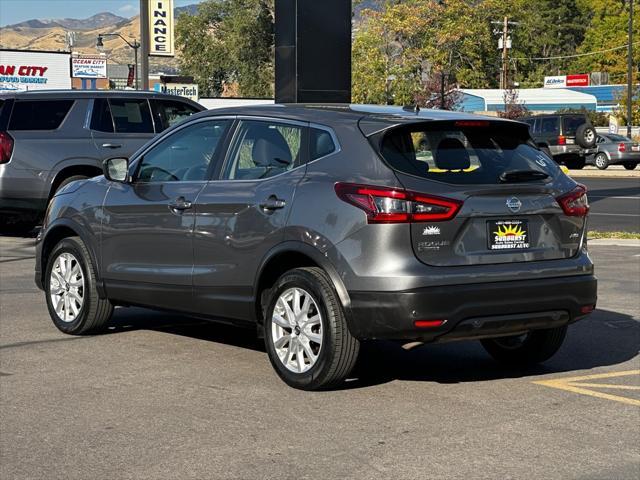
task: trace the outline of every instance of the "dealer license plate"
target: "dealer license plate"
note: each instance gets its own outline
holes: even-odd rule
[[[487,222],[488,249],[497,251],[503,250],[522,250],[530,248],[530,243],[527,220],[493,220]]]

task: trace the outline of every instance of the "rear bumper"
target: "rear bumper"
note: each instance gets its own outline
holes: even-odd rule
[[[561,326],[575,321],[586,315],[580,311],[582,307],[597,304],[597,281],[594,275],[581,275],[570,277],[423,288],[398,292],[350,292],[351,302],[349,313],[350,331],[359,339],[386,339],[432,341],[445,341],[494,337],[520,333],[530,330]],[[447,320],[441,326],[429,328],[415,328],[414,320]]]

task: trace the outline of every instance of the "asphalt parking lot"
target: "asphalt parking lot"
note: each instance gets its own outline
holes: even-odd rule
[[[640,246],[597,244],[590,247],[600,281],[599,308],[590,318],[572,326],[566,344],[554,358],[538,369],[524,372],[500,369],[476,343],[433,345],[406,351],[392,343],[368,345],[355,378],[339,391],[308,393],[290,389],[277,378],[253,332],[140,309],[118,309],[108,334],[89,337],[69,337],[58,332],[49,320],[42,294],[33,283],[33,239],[0,238],[0,479],[46,479],[331,478],[525,478],[636,479],[640,477],[640,366]]]

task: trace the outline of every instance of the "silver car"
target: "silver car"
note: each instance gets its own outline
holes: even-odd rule
[[[275,105],[214,110],[197,114],[159,136],[129,158],[117,157],[105,161],[104,176],[67,185],[52,200],[37,245],[35,280],[44,296],[52,321],[63,333],[84,334],[106,328],[115,306],[135,305],[183,312],[258,329],[277,375],[293,387],[314,390],[338,385],[351,374],[362,342],[373,339],[431,342],[479,339],[491,356],[509,365],[524,366],[547,360],[561,347],[568,325],[586,316],[596,305],[596,280],[586,244],[586,218],[589,208],[585,188],[563,174],[559,167],[535,146],[524,123],[452,112],[350,105]]]
[[[640,143],[631,141],[630,139],[621,135],[608,133],[597,136],[597,152],[589,162],[593,164],[599,169],[603,170],[607,169],[609,165],[616,164],[622,164],[626,170],[634,170],[640,162]]]

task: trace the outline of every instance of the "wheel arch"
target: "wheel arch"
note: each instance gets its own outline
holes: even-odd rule
[[[289,241],[280,244],[271,250],[264,258],[258,270],[254,284],[255,300],[255,314],[258,325],[262,325],[263,315],[263,304],[270,289],[278,278],[285,272],[294,268],[315,266],[322,269],[328,276],[337,294],[349,321],[349,314],[350,298],[348,292],[335,268],[331,263],[319,250],[305,243],[293,241]]]
[[[103,174],[103,170],[94,165],[88,164],[76,164],[67,166],[57,172],[51,181],[48,196],[49,201],[52,198],[58,187],[65,179],[75,175],[82,175],[90,178]]]

